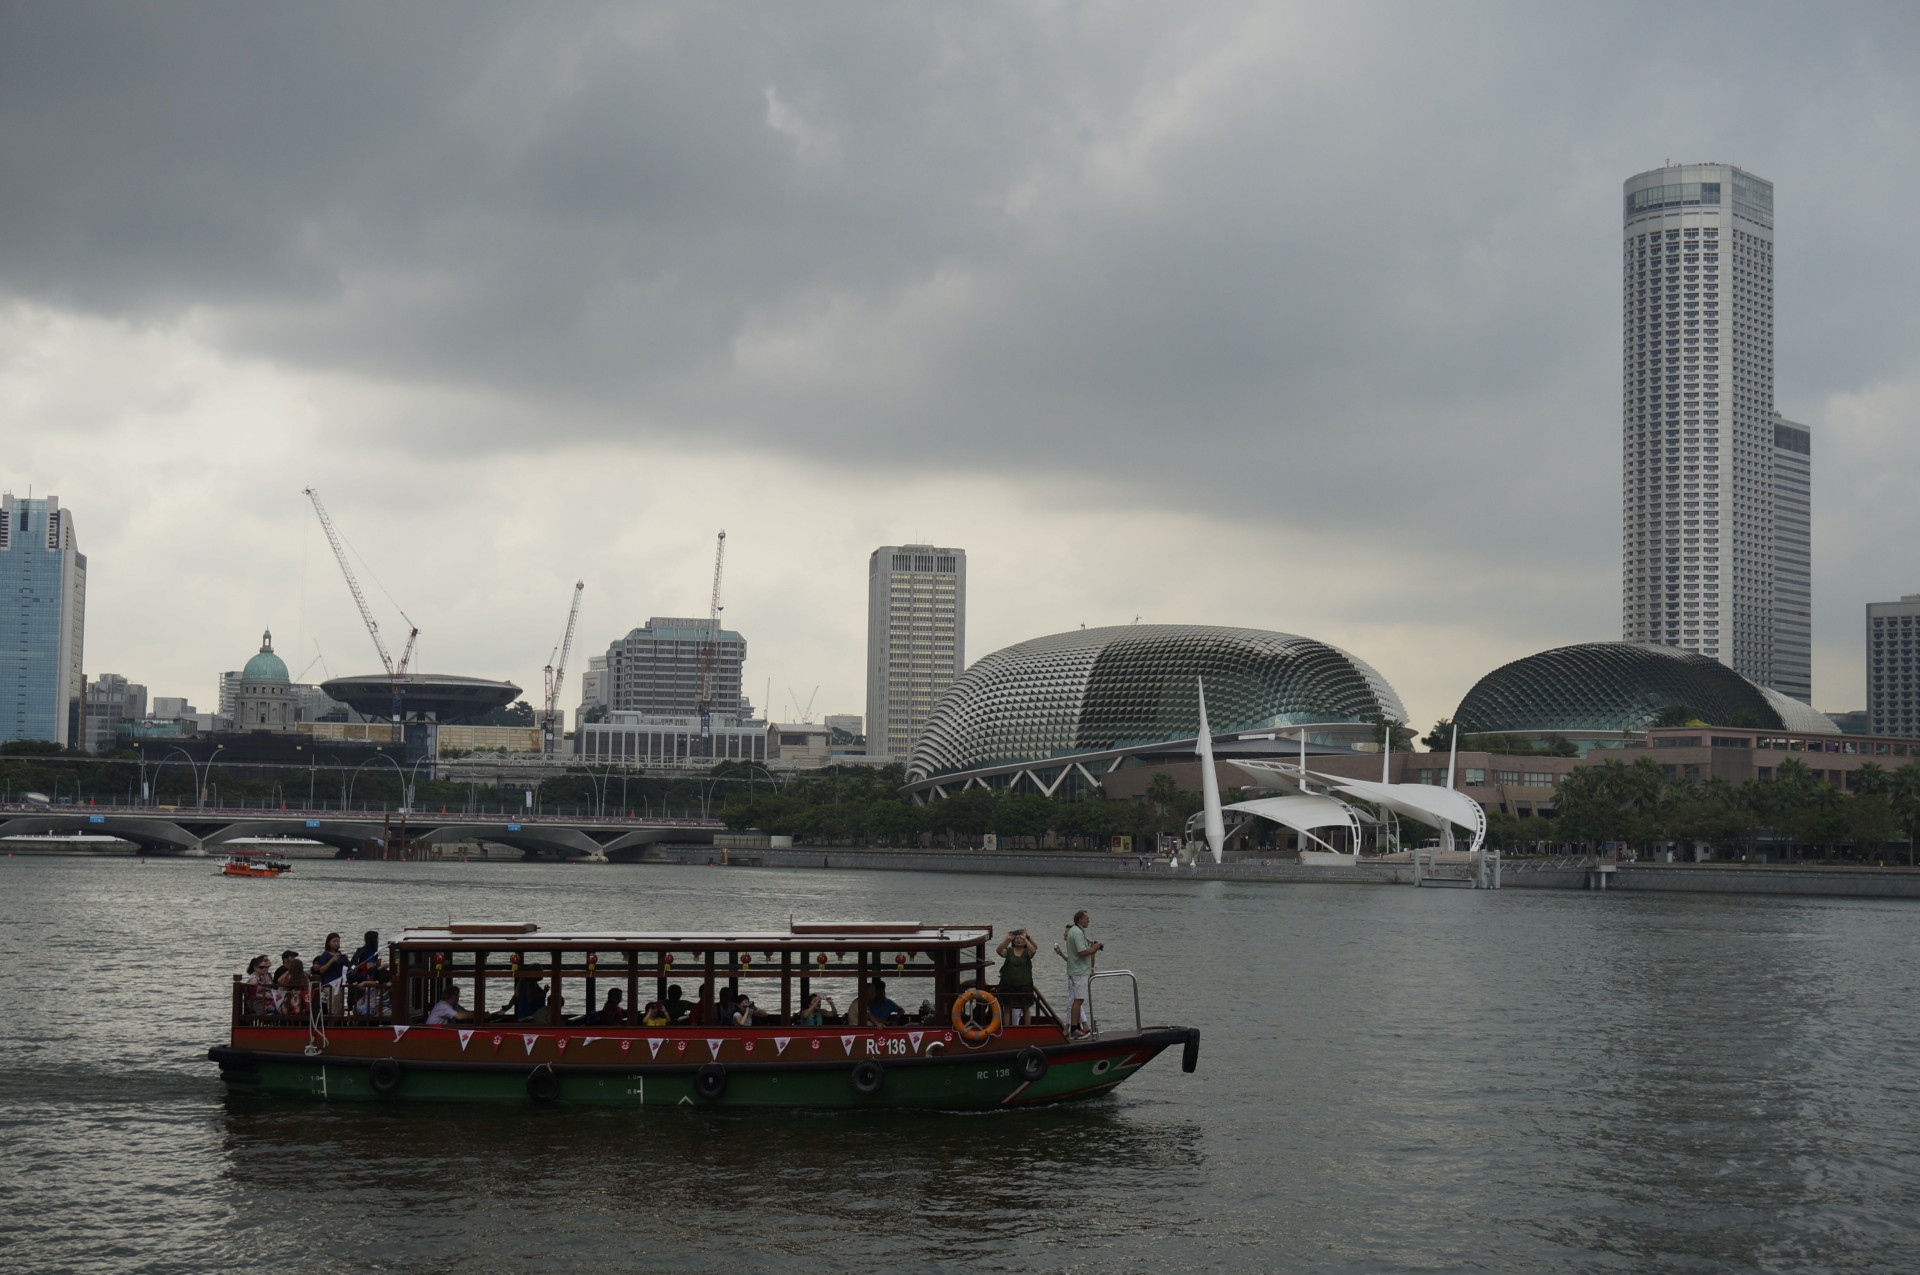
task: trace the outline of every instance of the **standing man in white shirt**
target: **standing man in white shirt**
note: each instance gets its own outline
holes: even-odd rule
[[[1070,1003],[1070,1036],[1077,1037],[1088,1035],[1091,1029],[1085,1011],[1089,980],[1093,970],[1095,957],[1104,945],[1089,938],[1085,930],[1090,922],[1090,914],[1084,908],[1076,913],[1065,934],[1067,973],[1067,996]]]

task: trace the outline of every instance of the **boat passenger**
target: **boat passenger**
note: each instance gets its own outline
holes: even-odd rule
[[[512,1012],[515,1019],[522,1022],[534,1021],[543,1011],[548,1000],[544,984],[539,979],[522,979],[519,984],[513,1002]]]
[[[283,950],[280,960],[280,964],[274,969],[273,974],[274,984],[279,985],[281,978],[288,972],[289,962],[296,960],[298,955],[296,951],[292,949]]]
[[[456,1022],[467,1022],[474,1018],[473,1012],[462,1007],[460,1003],[460,991],[457,984],[449,984],[442,996],[429,1010],[426,1020],[427,1026],[446,1026]]]
[[[687,1020],[687,1025],[696,1026],[714,1025],[716,1021],[712,982],[703,983],[699,999],[692,1007]]]
[[[905,1010],[887,996],[885,981],[876,979],[873,983],[873,994],[867,1006],[868,1013],[875,1025],[897,1025],[905,1022],[907,1017]]]
[[[658,1001],[652,1001],[646,1006],[643,1022],[646,1027],[665,1027],[671,1024],[670,1014],[665,1004]]]
[[[623,1003],[624,994],[622,990],[615,988],[608,991],[603,1005],[596,1011],[588,1015],[587,1022],[598,1025],[616,1025],[629,1021]]]
[[[278,1008],[278,996],[274,990],[270,958],[263,954],[257,956],[249,963],[247,976],[245,980],[248,1011],[256,1014],[269,1012]]]
[[[379,938],[377,931],[370,930],[365,933],[363,945],[353,953],[349,963],[352,970],[357,971],[366,966],[377,965],[381,957]]]
[[[668,989],[664,1007],[672,1024],[679,1024],[685,1022],[693,1011],[693,1004],[685,999],[679,985],[671,985]]]
[[[338,1012],[338,1003],[345,983],[348,961],[341,947],[341,937],[336,931],[326,936],[322,952],[314,958],[309,968],[312,979],[321,988],[326,999],[329,1012]]]
[[[1090,938],[1086,932],[1090,921],[1090,914],[1083,909],[1074,914],[1073,920],[1065,934],[1067,969],[1067,995],[1069,1002],[1070,1035],[1077,1037],[1091,1033],[1091,1022],[1084,1012],[1089,992],[1089,981],[1094,969],[1094,959],[1103,948],[1103,944]]]
[[[1011,930],[995,950],[1002,961],[996,993],[1006,1013],[1008,1025],[1021,1025],[1031,1013],[1035,994],[1031,961],[1039,949],[1026,927]]]
[[[743,1027],[750,1027],[754,1025],[755,1011],[753,1004],[749,996],[743,993],[737,999],[730,1020],[732,1025]]]
[[[812,994],[805,1008],[793,1017],[793,1025],[816,1027],[827,1025],[831,1021],[838,1018],[839,1013],[831,998],[816,992]]]
[[[281,1003],[279,1007],[283,1013],[299,1014],[305,1012],[310,980],[302,962],[296,954],[288,954],[283,971],[275,982],[280,992]]]

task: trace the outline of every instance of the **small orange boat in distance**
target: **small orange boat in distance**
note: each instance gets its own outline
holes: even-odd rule
[[[293,864],[283,857],[260,851],[243,851],[237,850],[228,854],[222,863],[222,874],[227,876],[248,877],[277,877],[293,870]]]

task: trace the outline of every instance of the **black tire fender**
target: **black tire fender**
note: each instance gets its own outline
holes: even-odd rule
[[[696,1073],[694,1081],[695,1092],[700,1098],[710,1101],[716,1100],[723,1096],[728,1086],[728,1076],[724,1067],[713,1061],[701,1066]]]
[[[537,1103],[545,1104],[555,1102],[559,1096],[559,1086],[557,1078],[549,1068],[542,1067],[529,1073],[525,1083],[527,1093],[530,1099]]]
[[[381,1095],[389,1095],[397,1091],[402,1082],[403,1071],[399,1063],[392,1059],[381,1059],[372,1063],[369,1068],[369,1084],[374,1093]]]
[[[855,1091],[864,1096],[872,1096],[880,1090],[885,1081],[885,1070],[879,1062],[867,1058],[855,1064],[850,1075]]]
[[[1050,1062],[1043,1050],[1033,1046],[1028,1046],[1019,1051],[1015,1058],[1015,1069],[1020,1078],[1027,1083],[1036,1083],[1046,1076],[1050,1068]]]
[[[1183,1051],[1182,1062],[1182,1072],[1191,1073],[1196,1070],[1199,1053],[1200,1041],[1200,1033],[1197,1028],[1189,1030]]]

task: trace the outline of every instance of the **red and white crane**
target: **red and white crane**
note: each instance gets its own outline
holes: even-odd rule
[[[574,635],[585,581],[577,581],[574,588],[571,606],[562,641],[557,650],[557,658],[550,656],[550,661],[544,670],[544,700],[541,720],[543,752],[550,757],[556,750],[556,740],[560,732],[558,701],[564,682],[565,669]]]

